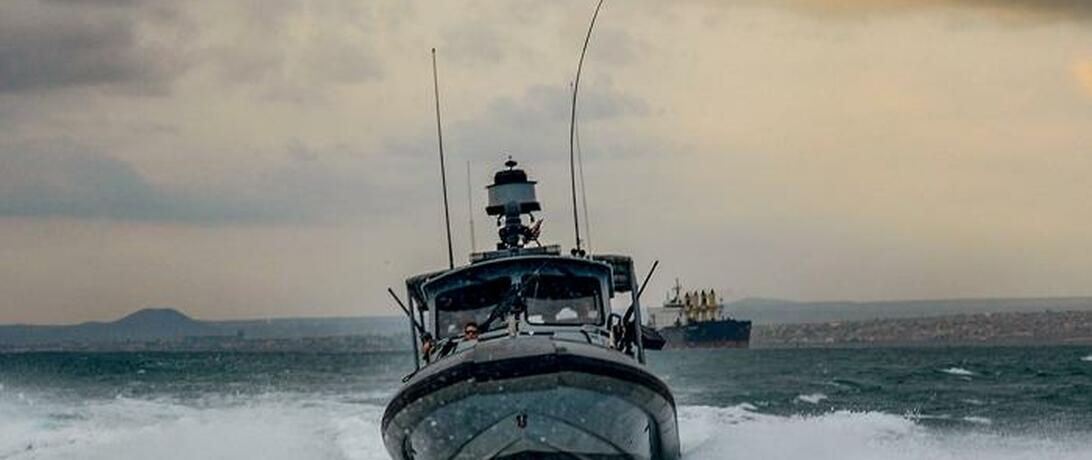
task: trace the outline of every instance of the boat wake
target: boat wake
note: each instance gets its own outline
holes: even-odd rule
[[[69,401],[4,393],[0,401],[0,459],[185,459],[387,459],[378,428],[383,406],[360,395],[312,395],[283,393],[248,396],[221,396],[187,400],[118,398],[106,400]],[[886,459],[955,459],[970,458],[994,460],[1042,459],[1070,460],[1092,458],[1092,440],[1087,436],[1057,437],[1034,434],[1000,434],[970,430],[947,431],[924,427],[913,418],[876,412],[836,412],[814,416],[777,416],[759,413],[755,407],[746,404],[732,407],[682,406],[679,415],[684,457],[691,460],[744,458],[825,460]],[[987,429],[987,424],[968,424]]]
[[[941,370],[941,372],[951,375],[960,376],[973,376],[977,374],[969,370],[963,368],[957,367],[951,367],[946,369]]]
[[[140,459],[155,458],[164,460],[187,459],[388,459],[379,437],[379,420],[383,412],[380,405],[347,402],[331,397],[272,394],[240,398],[212,398],[198,401],[148,400],[122,398],[66,404],[40,401],[24,396],[21,401],[0,400],[0,459]]]

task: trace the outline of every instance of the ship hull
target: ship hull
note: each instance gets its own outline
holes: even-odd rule
[[[677,459],[680,453],[674,400],[661,380],[626,361],[626,357],[616,357],[617,352],[577,343],[557,343],[551,339],[522,337],[480,343],[475,348],[438,362],[412,378],[387,408],[383,421],[383,438],[389,453],[396,459],[506,459],[529,458],[586,459]]]
[[[749,348],[751,321],[721,320],[717,321],[699,322],[686,325],[666,327],[657,330],[666,341],[665,349],[692,348]]]

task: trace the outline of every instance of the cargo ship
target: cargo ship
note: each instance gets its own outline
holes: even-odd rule
[[[704,290],[683,292],[681,285],[678,280],[661,307],[649,308],[649,325],[657,330],[666,342],[665,348],[748,348],[751,330],[751,321],[733,319],[727,315],[724,303],[719,301],[714,290]]]

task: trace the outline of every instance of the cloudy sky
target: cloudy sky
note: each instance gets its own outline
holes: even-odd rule
[[[429,49],[438,48],[457,254],[468,253],[466,162],[470,160],[477,208],[490,174],[511,153],[539,181],[547,239],[572,245],[566,175],[568,90],[594,0],[539,2],[276,1],[8,0],[0,3],[0,322],[61,323],[110,319],[147,306],[173,306],[201,318],[394,314],[383,292],[409,275],[445,265],[436,155]],[[583,73],[580,119],[594,251],[633,253],[642,271],[657,257],[662,265],[647,301],[657,302],[674,277],[736,295],[810,299],[888,299],[1092,294],[1092,2],[1081,0],[784,0],[721,2],[608,1],[601,14]],[[493,222],[476,215],[479,248],[492,244]]]

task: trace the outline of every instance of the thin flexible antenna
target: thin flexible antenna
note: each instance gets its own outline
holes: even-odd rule
[[[432,47],[432,60],[434,83],[435,108],[438,137],[440,168],[442,183],[444,212],[445,218],[448,257],[449,259],[449,268],[454,268],[454,261],[449,207],[448,198],[446,176],[445,160],[443,146],[440,107],[436,59],[436,49]]]
[[[472,185],[471,180],[471,163],[468,159],[466,163],[467,178],[468,216],[469,233],[472,252],[477,252],[476,245],[476,239],[474,222]]]
[[[580,142],[578,125],[577,125],[575,138],[580,191],[584,222],[585,240],[589,253],[592,248],[592,242],[590,228],[590,221],[587,198],[585,177],[583,167],[582,150]]]
[[[570,130],[570,172],[575,241],[576,247],[573,253],[578,254],[582,253],[577,202],[575,160],[575,124],[577,104],[577,97],[582,67],[594,25],[604,0],[599,0],[592,18],[590,22],[581,53],[575,78],[573,85],[571,111]]]

